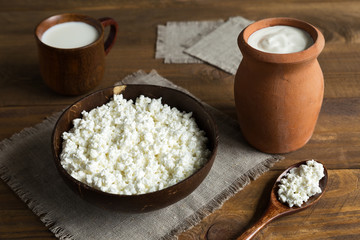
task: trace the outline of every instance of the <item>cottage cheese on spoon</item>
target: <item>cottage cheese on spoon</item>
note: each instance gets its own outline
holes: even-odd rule
[[[284,203],[288,203],[289,207],[296,206],[300,207],[303,203],[307,201],[310,197],[321,192],[322,191],[319,185],[319,181],[324,177],[324,168],[322,164],[317,162],[313,160],[309,160],[304,164],[296,168],[291,169],[289,173],[284,177],[280,181],[278,193],[279,200]]]

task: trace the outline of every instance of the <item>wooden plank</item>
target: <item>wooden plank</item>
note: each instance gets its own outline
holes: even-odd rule
[[[360,178],[360,169],[344,170],[329,170],[329,181],[326,192],[320,202],[309,209],[303,211],[295,214],[283,217],[271,223],[258,234],[255,239],[280,239],[286,237],[291,237],[291,239],[304,239],[310,237],[314,239],[329,238],[338,238],[353,239],[360,234],[359,223],[360,225],[360,203],[358,199],[360,192],[358,185]],[[276,178],[280,173],[280,171],[271,171],[266,173],[246,187],[233,197],[228,200],[221,208],[206,218],[197,225],[188,231],[180,235],[180,240],[203,239],[210,232],[211,238],[208,240],[217,239],[225,239],[242,233],[247,227],[261,216],[267,205],[267,201],[272,184]],[[55,239],[52,235],[43,225],[37,217],[27,210],[25,204],[19,200],[16,196],[8,194],[8,188],[2,181],[0,184],[0,216],[0,239],[30,237],[30,239]]]
[[[338,99],[325,99],[314,134],[312,138],[307,145],[297,151],[284,155],[286,158],[279,167],[282,167],[293,164],[294,162],[308,159],[316,159],[324,162],[332,168],[359,168],[360,158],[360,98],[340,98]],[[21,131],[25,127],[30,127],[40,122],[48,116],[63,109],[69,105],[61,105],[43,106],[30,106],[6,107],[0,108],[0,126],[7,126],[0,131],[0,139],[6,138],[10,137],[13,133]],[[226,99],[223,101],[208,102],[220,110],[224,109],[231,116],[236,120],[234,105],[230,99]],[[213,89],[207,88],[209,92],[216,91],[215,85]],[[201,93],[200,90],[194,94],[200,95],[206,93]]]
[[[0,133],[0,141],[6,138],[10,138],[14,134],[19,132],[25,128],[32,127],[36,124],[41,122],[48,117],[55,113],[60,111],[66,107],[66,105],[56,105],[52,106],[48,106],[28,107],[16,107],[0,108],[0,126],[2,126]]]
[[[137,1],[131,0],[122,1],[112,0],[104,2],[96,0],[87,1],[80,4],[76,2],[69,0],[54,3],[38,0],[35,1],[21,1],[14,4],[4,1],[0,5],[0,12],[11,12],[15,11],[19,12],[34,11],[41,11],[43,12],[51,10],[66,11],[88,11],[92,10],[101,11],[106,11],[112,9],[120,10],[121,9],[129,10],[134,9],[145,9],[152,10],[157,9],[188,8],[197,8],[201,7],[206,9],[208,8],[214,11],[218,10],[231,12],[234,9],[243,8],[247,8],[258,12],[268,8],[270,12],[279,11],[298,12],[298,8],[310,8],[311,10],[315,10],[338,7],[351,5],[356,6],[357,0],[347,0],[343,1],[335,0],[323,0],[320,2],[315,2],[312,0],[296,0],[276,1],[270,2],[266,0],[258,0],[254,5],[252,0],[247,0],[241,1],[241,4],[236,0],[217,2],[219,1],[213,0],[204,2],[202,1],[175,1],[164,0],[160,1],[152,0],[141,0]],[[286,3],[286,7],[284,7],[284,3]]]
[[[255,11],[263,17],[268,16],[262,11],[275,11],[275,15],[283,16],[278,7],[281,3],[273,3],[265,6],[257,5],[255,9],[250,3],[238,4],[231,2],[220,4],[215,7],[213,3],[184,4],[177,8],[168,2],[158,8],[144,1],[135,6],[133,2],[124,3],[117,9],[98,9],[84,10],[84,13],[89,14],[95,17],[112,16],[118,21],[121,26],[118,41],[112,51],[107,58],[107,67],[104,80],[100,87],[108,86],[125,76],[139,69],[149,70],[156,69],[166,72],[165,77],[172,75],[176,77],[174,82],[185,85],[189,89],[193,89],[191,84],[199,82],[206,85],[198,78],[207,77],[203,72],[210,72],[218,78],[212,79],[214,84],[223,85],[224,77],[233,80],[232,76],[210,66],[201,64],[182,64],[180,73],[178,64],[164,65],[161,60],[155,60],[156,25],[172,20],[199,20],[216,19],[223,16],[222,12],[226,9],[227,17],[241,14],[244,10],[251,15]],[[327,1],[320,4],[305,4],[295,1],[285,9],[290,13],[301,14],[302,19],[309,21],[320,28],[324,33],[327,42],[324,51],[318,59],[324,71],[326,87],[325,92],[326,98],[359,96],[360,87],[358,61],[360,57],[354,49],[358,48],[358,34],[349,27],[341,27],[359,22],[358,5],[350,8],[343,2]],[[0,12],[0,18],[6,22],[0,34],[0,87],[0,106],[32,104],[40,104],[44,101],[51,103],[53,96],[52,92],[47,90],[41,79],[38,69],[35,42],[33,38],[33,30],[36,24],[43,18],[54,13],[50,11],[28,11]],[[335,7],[340,12],[345,10],[347,14],[333,18],[331,14]],[[171,11],[176,8],[175,16],[170,15]],[[26,92],[33,93],[29,100]],[[94,1],[90,4],[100,5],[100,2]],[[142,21],[137,21],[138,15],[142,16]],[[199,9],[204,9],[199,15]],[[315,16],[322,15],[321,19]],[[233,91],[229,89],[229,94]],[[9,94],[19,94],[14,96]]]
[[[313,158],[324,162],[329,169],[330,176],[329,187],[323,199],[314,207],[298,214],[282,218],[263,229],[255,239],[307,239],[357,239],[360,233],[359,178],[360,172],[360,60],[359,47],[360,5],[358,0],[326,0],[322,1],[304,0],[255,1],[251,0],[197,1],[171,1],[167,0],[155,1],[142,0],[134,1],[105,1],[91,0],[84,2],[66,0],[57,2],[38,0],[31,1],[0,1],[0,20],[4,23],[0,32],[0,140],[8,137],[26,127],[32,126],[53,113],[59,111],[81,97],[68,97],[55,94],[42,83],[37,64],[37,55],[33,33],[35,25],[45,17],[62,12],[75,12],[87,14],[97,18],[105,16],[113,17],[120,25],[119,37],[112,51],[107,57],[106,70],[103,82],[96,89],[109,86],[141,68],[147,72],[155,68],[160,75],[187,89],[207,103],[236,119],[233,95],[233,76],[207,64],[164,64],[162,60],[155,59],[156,26],[171,21],[181,21],[223,19],[239,15],[255,20],[270,17],[284,16],[295,17],[310,22],[322,31],[326,40],[326,47],[318,59],[325,76],[325,99],[313,137],[306,146],[299,150],[285,155],[286,159],[275,164],[270,171],[252,183],[225,203],[223,207],[203,220],[199,225],[181,235],[180,239],[205,239],[210,228],[209,239],[224,239],[228,236],[239,234],[260,216],[266,205],[266,201],[272,182],[280,172],[288,166],[298,161]],[[53,235],[13,192],[1,180],[0,185],[0,239],[56,239]]]
[[[313,138],[314,144],[322,144],[322,141],[332,142],[334,140],[339,137],[345,143],[352,141],[351,137],[346,138],[346,134],[353,134],[354,138],[360,131],[360,121],[359,117],[360,113],[360,98],[339,98],[337,99],[325,99],[319,117]],[[73,101],[77,100],[78,97],[71,98],[59,96],[59,100],[54,101],[55,103],[47,105],[31,106],[18,106],[0,107],[0,125],[7,126],[20,124],[17,128],[18,130],[25,125],[29,126],[40,121],[40,120],[54,112],[59,111],[70,105]],[[208,96],[204,95],[206,90],[199,85],[192,92],[194,95],[203,96],[202,100],[222,111],[228,112],[236,120],[235,107],[231,94],[228,96],[222,96],[223,93],[219,92],[215,83],[211,84],[209,83],[207,87],[207,93],[211,93],[211,95],[217,95],[215,99]],[[186,88],[187,83],[182,83]],[[62,99],[65,103],[60,102]],[[29,120],[29,124],[25,123]],[[0,136],[0,139],[5,137]]]
[[[161,60],[154,59],[154,40],[148,41],[153,43],[150,45],[133,47],[126,45],[116,45],[107,58],[106,69],[103,81],[97,89],[109,86],[120,80],[127,75],[140,69],[147,71],[154,69],[158,70],[159,74],[179,85],[185,87],[198,96],[202,96],[204,101],[223,101],[224,97],[228,98],[233,96],[233,86],[234,76],[226,73],[212,66],[205,64],[163,64]],[[18,48],[18,51],[23,50],[27,54],[12,54],[12,50],[7,50],[9,47],[0,48],[3,57],[0,57],[0,101],[0,106],[23,105],[37,105],[46,103],[51,104],[65,103],[69,104],[78,98],[73,98],[57,95],[47,88],[42,81],[37,64],[37,57],[35,51],[25,51],[33,44],[29,44]],[[354,53],[341,56],[321,56],[320,63],[323,67],[325,79],[325,98],[353,98],[360,95],[360,73],[356,63],[360,60],[360,55]],[[210,89],[212,94],[204,94],[202,94]],[[218,91],[218,86],[222,86],[222,91]],[[338,63],[342,61],[342,66]]]
[[[20,200],[3,181],[0,181],[0,239],[56,239],[53,234],[48,230],[36,215],[29,210],[25,203]]]

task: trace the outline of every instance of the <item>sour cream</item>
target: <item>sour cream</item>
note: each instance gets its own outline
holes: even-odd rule
[[[305,31],[299,28],[293,27],[292,26],[278,25],[264,28],[254,32],[248,39],[248,44],[254,48],[261,51],[269,53],[282,54],[292,53],[302,51],[306,49],[311,46],[314,42],[311,36]]]

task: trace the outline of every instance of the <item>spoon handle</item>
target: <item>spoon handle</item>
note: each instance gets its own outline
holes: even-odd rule
[[[265,225],[269,223],[273,220],[283,214],[277,210],[273,205],[270,205],[266,211],[258,221],[254,224],[240,236],[236,239],[239,240],[249,240],[253,238],[257,232],[262,229]]]

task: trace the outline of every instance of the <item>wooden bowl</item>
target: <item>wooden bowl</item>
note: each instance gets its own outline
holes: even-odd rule
[[[100,207],[115,210],[126,212],[146,212],[162,208],[172,204],[184,198],[197,188],[207,175],[212,167],[216,154],[218,142],[218,135],[216,123],[211,115],[200,102],[185,93],[169,88],[159,86],[145,85],[126,85],[120,86],[112,87],[97,91],[79,100],[66,109],[59,118],[55,126],[52,137],[52,149],[56,166],[60,174],[69,187],[77,193],[84,199]],[[154,192],[136,195],[123,195],[107,193],[91,187],[73,178],[62,166],[60,162],[60,156],[62,149],[62,133],[69,130],[73,127],[72,122],[73,119],[81,117],[81,112],[84,110],[88,111],[106,103],[112,98],[113,94],[121,94],[127,99],[131,99],[135,100],[138,96],[143,95],[152,98],[162,98],[162,103],[170,106],[175,107],[181,111],[192,112],[195,119],[200,129],[204,130],[208,139],[208,148],[211,152],[209,159],[201,168],[192,175],[184,180],[170,187]]]

